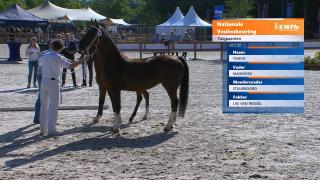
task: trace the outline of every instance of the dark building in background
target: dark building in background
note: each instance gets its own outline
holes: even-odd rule
[[[320,39],[320,31],[319,27],[320,19],[320,0],[256,0],[257,8],[257,17],[262,18],[284,18],[290,15],[294,18],[305,18],[305,39]],[[288,10],[292,12],[287,12]]]
[[[308,39],[320,39],[320,16],[320,0],[305,0],[304,9],[305,27],[305,38]]]

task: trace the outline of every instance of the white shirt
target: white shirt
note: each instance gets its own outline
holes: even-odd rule
[[[46,50],[42,52],[41,53],[39,56],[38,67],[37,74],[40,75],[42,74],[42,68],[43,64],[42,66],[43,62],[44,61],[40,60],[43,56],[44,55],[47,53],[52,52],[52,51],[53,50],[49,49],[47,50]]]
[[[37,61],[39,58],[39,56],[41,52],[40,53],[40,48],[38,47],[35,48],[31,46],[28,46],[26,49],[25,54],[27,58],[28,56],[30,62],[31,61]]]
[[[39,63],[43,64],[42,65],[42,78],[49,79],[54,78],[57,80],[61,79],[60,78],[61,71],[61,67],[68,68],[69,68],[71,63],[68,60],[68,59],[63,56],[59,54],[55,51],[52,51],[45,54],[40,58]]]

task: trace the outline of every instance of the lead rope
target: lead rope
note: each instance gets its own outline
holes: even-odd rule
[[[59,91],[60,89],[60,104],[62,104],[62,91],[60,87]]]

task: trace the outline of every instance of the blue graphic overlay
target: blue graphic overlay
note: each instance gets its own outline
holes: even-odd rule
[[[304,47],[302,42],[293,42],[289,43],[281,42],[274,43],[262,42],[256,42],[252,43],[222,43],[222,50],[221,54],[223,67],[223,101],[223,113],[304,113]]]

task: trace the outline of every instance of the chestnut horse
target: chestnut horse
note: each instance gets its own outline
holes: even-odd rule
[[[90,49],[93,45],[97,48],[93,54],[93,59],[96,72],[96,80],[99,87],[100,96],[99,97],[99,110],[96,118],[98,119],[102,116],[102,111],[105,99],[106,91],[107,91],[110,97],[114,114],[113,129],[114,133],[118,133],[120,129],[121,119],[120,113],[121,105],[121,90],[133,91],[137,91],[137,105],[142,98],[141,94],[148,91],[145,91],[161,83],[168,94],[171,102],[171,112],[167,123],[163,131],[171,131],[176,120],[177,112],[179,105],[179,116],[183,117],[185,113],[188,99],[189,83],[189,69],[185,59],[181,57],[165,55],[141,59],[131,59],[121,53],[107,33],[102,30],[95,20],[95,24],[90,27],[79,43],[79,48],[81,52]],[[180,85],[180,96],[178,101],[177,92]],[[147,109],[145,117],[147,116]]]

